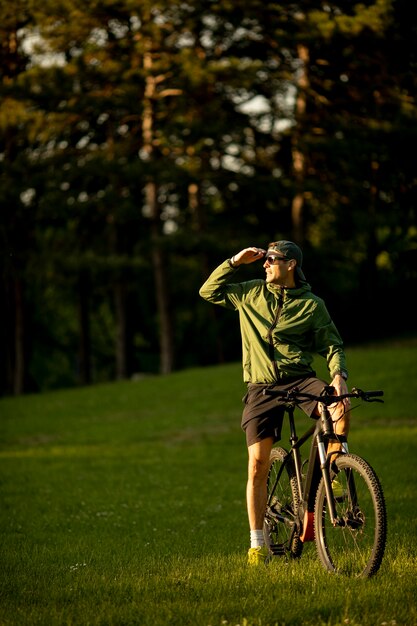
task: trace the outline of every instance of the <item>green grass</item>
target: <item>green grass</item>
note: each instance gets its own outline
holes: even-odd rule
[[[239,364],[190,370],[162,377],[0,400],[0,488],[1,570],[0,625],[51,625],[230,626],[315,625],[417,625],[416,580],[417,489],[414,475],[417,440],[417,410],[415,401],[417,360],[415,346],[386,347],[348,350],[352,386],[384,389],[386,403],[363,405],[352,412],[351,450],[364,456],[379,474],[386,495],[389,528],[386,554],[380,572],[371,580],[348,579],[327,574],[318,561],[313,544],[306,544],[301,561],[287,563],[281,559],[264,568],[249,570],[245,561],[249,538],[245,505],[246,451],[240,420],[244,388]],[[299,413],[300,425],[309,422]]]

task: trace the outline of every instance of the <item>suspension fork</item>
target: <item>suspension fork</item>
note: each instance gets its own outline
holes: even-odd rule
[[[324,482],[328,508],[332,525],[337,526],[340,520],[337,515],[330,477],[330,471],[331,455],[327,455],[326,443],[330,438],[334,437],[334,426],[328,407],[322,403],[319,403],[319,409],[321,417],[322,426],[322,430],[317,432],[316,438],[321,470]]]

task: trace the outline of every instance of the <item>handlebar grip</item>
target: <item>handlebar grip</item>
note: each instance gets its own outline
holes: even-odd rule
[[[360,398],[361,396],[372,397],[377,397],[385,395],[383,390],[371,391],[364,391],[361,389],[354,387],[352,389],[352,394],[357,394]]]

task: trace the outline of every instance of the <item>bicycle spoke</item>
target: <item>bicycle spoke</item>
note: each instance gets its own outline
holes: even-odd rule
[[[283,555],[287,554],[293,557],[300,556],[303,547],[298,535],[296,521],[296,510],[299,500],[294,468],[292,459],[288,458],[288,454],[283,448],[274,448],[271,453],[270,468],[267,484],[268,496],[268,504],[265,517],[264,528],[265,539],[272,553],[276,555]]]

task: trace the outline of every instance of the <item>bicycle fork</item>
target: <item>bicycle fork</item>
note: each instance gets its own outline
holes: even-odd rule
[[[324,482],[329,512],[331,521],[333,526],[336,526],[339,522],[336,511],[335,506],[330,478],[329,467],[329,459],[327,456],[325,443],[320,435],[318,435],[318,449],[320,462],[320,466]]]
[[[316,437],[321,471],[324,482],[328,508],[330,516],[331,522],[333,526],[342,525],[343,521],[338,516],[336,510],[332,486],[330,478],[330,473],[329,469],[331,461],[331,455],[328,455],[326,449],[325,439],[330,440],[334,435],[334,426],[330,414],[326,405],[320,404],[320,411],[323,428],[322,432],[317,433]],[[344,453],[348,453],[347,442],[345,441],[342,445]]]

